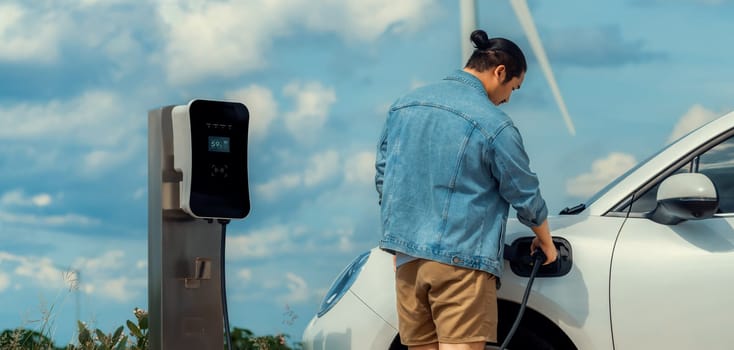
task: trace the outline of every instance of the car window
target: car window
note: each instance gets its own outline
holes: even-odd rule
[[[719,213],[730,213],[734,212],[734,137],[731,137],[722,142],[693,159],[693,162],[688,163],[676,170],[673,174],[683,173],[692,171],[702,173],[708,176],[714,184],[717,190],[719,197]],[[658,188],[661,181],[633,202],[630,210],[634,213],[642,213],[652,211],[656,206],[656,197]]]
[[[658,189],[662,181],[660,181],[632,203],[631,212],[639,213],[652,211],[656,206],[657,202],[656,198]],[[677,170],[672,174],[684,173],[689,172],[689,165],[687,164]]]
[[[730,213],[734,212],[734,136],[719,144],[699,157],[698,168],[698,172],[705,174],[710,178],[716,187],[719,198],[719,213]]]

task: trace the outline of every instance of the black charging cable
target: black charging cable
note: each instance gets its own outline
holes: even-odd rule
[[[223,219],[216,220],[220,223],[222,228],[221,233],[221,237],[220,272],[222,311],[224,324],[226,349],[232,350],[231,337],[229,321],[227,301],[226,291],[225,270],[225,253],[226,231],[226,226],[231,220]]]
[[[547,259],[547,258],[541,249],[536,249],[533,255],[533,268],[526,287],[518,314],[512,327],[505,338],[499,350],[505,350],[518,328],[526,307],[533,282],[541,266]]]

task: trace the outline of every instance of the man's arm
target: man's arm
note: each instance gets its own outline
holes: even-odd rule
[[[548,210],[545,202],[540,193],[538,178],[529,167],[529,160],[524,148],[521,136],[514,126],[510,125],[497,134],[493,145],[489,162],[490,170],[499,183],[499,188],[501,196],[516,209],[518,219],[524,224],[532,229],[536,236],[531,245],[531,254],[538,248],[542,249],[547,258],[545,265],[555,261],[557,257],[557,251],[553,243],[547,219]]]

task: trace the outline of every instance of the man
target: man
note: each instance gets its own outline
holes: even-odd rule
[[[379,247],[396,255],[396,290],[401,342],[412,350],[484,349],[485,342],[497,340],[497,320],[496,279],[502,275],[505,226],[510,204],[516,209],[518,219],[536,233],[530,250],[541,248],[547,257],[546,264],[554,261],[557,255],[547,223],[547,207],[540,193],[537,177],[529,168],[529,161],[519,133],[508,116],[496,107],[510,100],[512,92],[520,88],[527,68],[525,57],[517,45],[503,38],[489,39],[484,31],[476,30],[471,37],[476,49],[464,68],[437,83],[417,89],[398,99],[391,107],[378,146],[376,164],[376,186],[380,197],[383,234]]]

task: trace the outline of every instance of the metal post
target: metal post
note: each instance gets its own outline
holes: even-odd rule
[[[168,106],[148,112],[148,271],[149,333],[150,349],[157,350],[195,350],[222,350],[224,345],[221,290],[219,281],[221,271],[220,260],[221,226],[215,222],[193,218],[182,211],[179,206],[179,184],[182,176],[173,169],[173,149],[171,111],[174,106]]]
[[[474,48],[470,40],[470,36],[473,31],[477,29],[477,23],[476,0],[461,0],[460,3],[460,36],[462,58],[461,66],[465,65],[473,52]]]

